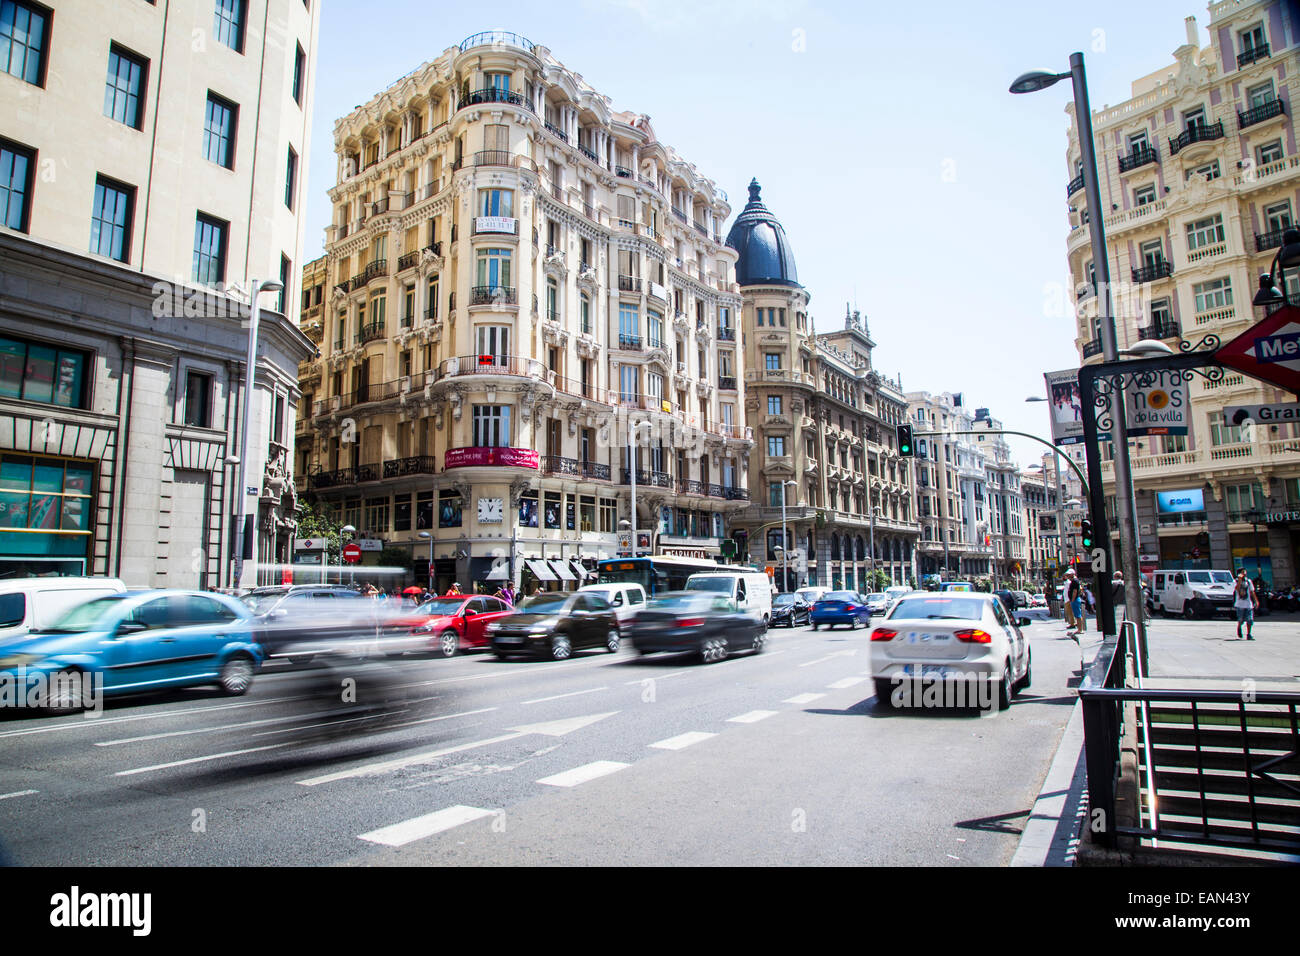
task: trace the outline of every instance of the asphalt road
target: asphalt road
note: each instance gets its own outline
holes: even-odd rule
[[[1075,701],[1079,651],[1057,622],[1037,622],[1026,630],[1033,650],[1034,682],[1007,711],[990,715],[948,710],[890,711],[877,706],[870,677],[868,630],[772,630],[766,651],[704,666],[679,657],[581,652],[565,662],[502,662],[483,654],[372,665],[391,682],[380,716],[321,714],[302,698],[309,671],[264,669],[247,696],[231,699],[202,688],[111,703],[99,717],[26,717],[0,721],[0,842],[15,863],[33,865],[738,864],[1003,865],[1010,859]]]

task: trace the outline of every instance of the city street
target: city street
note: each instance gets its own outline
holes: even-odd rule
[[[563,662],[502,662],[484,654],[400,661],[411,714],[373,734],[347,731],[333,740],[311,742],[301,711],[285,712],[302,673],[274,667],[259,674],[247,697],[230,699],[202,689],[115,703],[99,717],[15,718],[0,723],[0,842],[14,862],[33,865],[356,864],[817,864],[1002,865],[1009,862],[1072,709],[1079,650],[1057,622],[1037,622],[1025,631],[1033,648],[1034,682],[1006,713],[884,711],[876,705],[870,677],[868,630],[772,630],[766,651],[704,666],[680,658],[590,651]]]

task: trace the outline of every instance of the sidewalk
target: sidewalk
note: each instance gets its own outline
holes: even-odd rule
[[[1253,642],[1236,638],[1236,621],[1223,618],[1201,621],[1155,618],[1147,623],[1149,676],[1142,682],[1144,687],[1244,690],[1300,691],[1300,622],[1275,616],[1255,621]],[[1078,702],[1021,837],[1012,866],[1075,866],[1087,801],[1081,706]],[[1092,662],[1102,641],[1093,622],[1082,639],[1083,659]],[[1035,637],[1063,638],[1065,631],[1062,621],[1035,622]]]

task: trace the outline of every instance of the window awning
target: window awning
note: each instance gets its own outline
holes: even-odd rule
[[[508,562],[503,562],[494,566],[487,575],[485,580],[492,581],[502,581],[510,579],[510,571]]]
[[[575,575],[577,580],[584,580],[592,575],[592,572],[588,571],[582,564],[580,559],[575,558],[570,560],[569,565]]]
[[[538,580],[549,582],[558,580],[556,575],[545,561],[541,560],[527,560],[525,563],[529,569]]]
[[[558,576],[561,581],[577,581],[579,579],[573,572],[566,561],[562,559],[551,559],[549,563]]]

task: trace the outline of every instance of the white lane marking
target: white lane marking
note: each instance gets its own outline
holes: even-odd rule
[[[803,693],[787,699],[782,702],[799,705],[811,703],[826,696],[824,693]]]
[[[567,771],[538,780],[537,784],[562,787],[572,787],[626,768],[629,764],[612,761],[597,761]]]
[[[20,797],[39,793],[38,790],[31,789],[0,795],[0,800]]]
[[[827,685],[829,689],[844,689],[854,686],[867,680],[866,677],[856,676],[858,677],[847,677]]]
[[[495,668],[489,673],[478,674],[456,677],[441,678],[404,685],[409,687],[437,685],[495,678],[538,671],[564,672],[568,673],[578,669],[597,665],[604,666],[618,662],[618,657],[611,661],[607,659],[610,655],[604,655],[596,657],[562,662],[565,666],[557,671],[556,662],[522,666],[502,665],[499,670]]]
[[[811,666],[831,660],[837,657],[846,656],[855,656],[858,651],[850,649],[850,650],[839,651],[817,659],[798,665],[801,667]]]
[[[393,847],[400,847],[412,842],[494,814],[495,811],[461,805],[457,805],[359,835],[358,839]]]
[[[507,729],[520,734],[539,734],[556,737],[562,736],[619,713],[615,711],[591,715],[581,716],[553,721],[514,727]]]
[[[301,786],[315,786],[340,780],[381,774],[386,772],[433,761],[445,755],[513,740],[524,735],[519,733],[509,733],[495,737],[391,760],[362,765],[351,769],[296,781]]]
[[[261,706],[289,701],[298,701],[308,699],[305,695],[246,702],[216,705],[205,707],[168,710],[136,715],[111,718],[85,716],[68,723],[25,730],[0,732],[0,739],[74,729],[89,729],[94,730],[101,727],[130,721],[173,718],[214,711]]]
[[[521,704],[526,705],[557,700],[580,695],[607,690],[610,689],[606,686],[594,688],[573,692],[541,698],[524,701]]]
[[[649,680],[657,681],[656,682],[691,673],[698,673],[698,671],[682,670],[660,675],[652,675],[625,682],[625,686],[643,684]]]
[[[748,723],[753,723],[776,714],[776,711],[764,710],[754,710],[738,716],[727,719],[727,722]]]
[[[699,742],[718,736],[714,733],[700,732],[688,732],[680,735],[650,744],[649,747],[667,750],[680,750]]]
[[[428,718],[424,718],[390,725],[387,729],[392,729],[434,722],[485,713],[497,710],[497,707],[489,707],[476,710]]]
[[[187,730],[164,732],[155,734],[97,742],[93,745],[99,747],[108,747],[175,737],[274,724],[290,722],[300,722],[308,718],[301,715],[288,717],[272,718]]]
[[[267,750],[285,746],[285,744],[275,744],[265,746],[250,748],[193,758],[117,772],[114,776],[126,776],[155,771],[180,766],[198,763]]]

